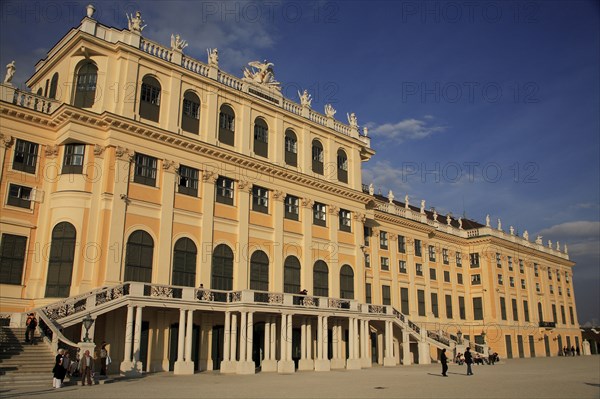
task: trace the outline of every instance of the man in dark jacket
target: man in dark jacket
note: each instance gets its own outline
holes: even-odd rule
[[[446,349],[442,349],[440,360],[442,365],[442,374],[444,377],[448,377],[447,376],[448,364],[447,366],[448,359],[446,355]]]
[[[471,348],[467,347],[464,355],[466,366],[467,364],[467,375],[473,375],[472,371],[471,366],[473,362],[472,353],[471,355],[470,349]]]

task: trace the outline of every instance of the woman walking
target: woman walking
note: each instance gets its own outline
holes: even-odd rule
[[[55,364],[53,370],[53,388],[62,388],[62,382],[64,379],[66,374],[66,370],[63,365],[63,359],[64,351],[63,349],[59,349],[57,354],[55,358]]]

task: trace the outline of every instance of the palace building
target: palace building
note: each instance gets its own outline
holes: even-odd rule
[[[489,349],[505,357],[556,356],[562,346],[582,346],[572,281],[573,267],[565,246],[546,244],[490,224],[438,214],[435,210],[395,200],[392,192],[383,197],[361,181],[361,165],[375,155],[366,131],[360,131],[354,113],[345,124],[334,118],[335,110],[328,104],[323,115],[311,108],[310,94],[301,92],[299,104],[284,97],[269,62],[251,62],[241,79],[220,69],[217,49],[211,50],[206,64],[184,54],[186,42],[173,35],[170,48],[144,37],[141,14],[129,16],[128,29],[109,28],[94,19],[94,7],[88,6],[87,16],[52,47],[26,83],[30,91],[19,90],[11,84],[15,66],[11,63],[1,89],[0,207],[0,314],[14,326],[22,323],[24,312],[36,311],[42,329],[53,347],[76,348],[87,331],[95,344],[110,342],[110,372],[130,374],[171,370],[179,374],[216,369],[223,373],[292,372],[299,370],[361,369],[377,364],[388,366],[435,362],[442,347],[455,354],[469,346],[486,357]],[[89,330],[82,327],[88,315],[94,322]]]

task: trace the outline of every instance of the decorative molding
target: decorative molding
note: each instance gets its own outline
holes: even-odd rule
[[[214,172],[205,170],[202,174],[202,181],[210,183],[215,184],[218,178],[218,175]]]
[[[302,198],[301,201],[302,207],[307,208],[312,208],[314,204],[314,202],[312,199],[306,198]]]
[[[50,145],[46,146],[45,151],[45,155],[50,158],[55,157],[58,155],[58,145],[54,144],[56,145]]]
[[[4,147],[5,148],[9,148],[14,144],[14,140],[12,136],[3,134],[0,134],[0,146]]]
[[[366,219],[366,215],[363,213],[358,212],[354,212],[353,215],[353,219],[361,223],[365,223]]]
[[[178,170],[179,165],[175,162],[170,160],[164,159],[162,161],[162,169],[168,172],[177,172]]]
[[[115,147],[115,155],[117,159],[125,161],[130,162],[133,160],[133,154],[131,154],[129,149],[120,146],[116,146],[118,147]]]
[[[242,191],[250,190],[252,186],[249,181],[240,180],[238,183],[238,188],[241,192]]]
[[[104,154],[106,147],[96,144],[94,147],[93,152],[96,157],[102,158]]]
[[[273,199],[279,201],[284,201],[285,197],[285,193],[283,191],[279,190],[274,190],[273,193]]]
[[[338,214],[340,208],[334,205],[329,205],[328,208],[328,213],[334,215]]]

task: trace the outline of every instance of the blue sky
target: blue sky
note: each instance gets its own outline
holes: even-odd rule
[[[385,193],[391,188],[399,199],[407,193],[415,204],[423,198],[441,214],[451,212],[482,221],[489,212],[493,221],[500,217],[505,228],[513,224],[518,231],[569,244],[570,258],[576,262],[574,281],[580,323],[600,319],[600,158],[599,3],[595,1],[488,1],[484,2],[406,1],[276,1],[264,2],[158,2],[95,2],[99,22],[121,28],[127,25],[125,13],[140,10],[148,26],[143,35],[168,46],[171,33],[178,33],[191,44],[183,52],[205,61],[207,48],[219,47],[221,68],[239,76],[247,61],[267,59],[275,64],[275,74],[287,96],[297,100],[296,90],[306,87],[313,95],[313,108],[321,111],[325,103],[332,103],[337,110],[337,119],[344,120],[347,112],[356,112],[361,126],[368,126],[377,155],[364,166],[363,180]],[[21,84],[32,74],[34,63],[73,26],[78,25],[87,2],[40,2],[2,1],[0,19],[0,66],[16,59],[17,69],[14,83]]]

